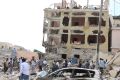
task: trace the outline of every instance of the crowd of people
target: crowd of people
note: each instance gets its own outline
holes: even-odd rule
[[[11,59],[5,58],[3,62],[3,68],[4,66],[3,70],[5,74],[12,74],[14,70],[17,70],[19,72],[20,76],[20,78],[19,76],[20,80],[29,80],[29,75],[36,74],[36,72],[39,72],[38,75],[43,77],[46,74],[50,71],[52,72],[56,70],[61,68],[72,67],[77,67],[81,68],[94,69],[95,67],[95,63],[91,60],[85,60],[79,59],[75,57],[69,59],[53,60],[52,64],[48,63],[48,62],[45,58],[41,58],[37,59],[34,57],[32,57],[32,58],[29,62],[26,58],[22,57],[18,59],[15,57],[14,59],[10,58]],[[106,61],[104,61],[104,60],[100,58],[99,63],[99,67],[102,73],[103,69],[105,69],[106,65]]]
[[[58,60],[54,61],[53,60],[52,67],[52,71],[54,71],[61,68],[70,67],[75,67],[82,68],[91,69],[95,69],[96,67],[96,62],[95,62],[92,60],[84,59],[86,60],[79,59],[74,57],[70,59],[65,59],[61,61],[56,61]],[[100,70],[101,74],[105,73],[103,72],[107,65],[107,61],[101,58],[100,58],[98,62],[99,67],[98,67]]]
[[[24,57],[18,58],[14,57],[16,58],[4,58],[3,65],[3,70],[4,74],[12,74],[15,72],[13,71],[18,71],[20,78],[19,76],[20,80],[25,80],[23,79],[28,80],[29,80],[29,75],[32,74],[36,74],[34,73],[42,71],[43,67],[46,67],[47,65],[47,60],[45,59],[41,59],[43,58],[36,59],[35,57],[31,57],[33,58],[29,61],[25,58]]]
[[[18,66],[17,59],[15,57],[14,59],[10,58],[11,59],[7,58],[4,58],[3,63],[3,69],[4,73],[8,73],[12,74],[13,68]]]

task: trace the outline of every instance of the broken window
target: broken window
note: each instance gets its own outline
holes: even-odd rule
[[[50,33],[51,34],[58,34],[59,32],[59,30],[52,30],[51,28]]]
[[[49,39],[49,43],[48,44],[52,46],[55,46],[60,44],[60,41],[58,37],[56,37],[50,36]]]
[[[97,26],[99,22],[99,17],[89,17],[88,19],[89,21],[89,25],[92,26]],[[101,26],[105,26],[106,25],[106,21],[103,20],[103,17],[101,20]]]
[[[93,44],[97,43],[97,35],[89,35],[88,38],[88,42],[89,44]]]
[[[61,12],[52,12],[51,15],[51,17],[60,17],[61,16]]]
[[[97,43],[97,35],[89,35],[88,38],[88,42],[89,44],[93,44]],[[105,36],[101,35],[99,38],[99,43],[104,43],[105,41]]]
[[[83,17],[72,17],[72,26],[84,26],[85,22],[85,18]]]
[[[61,41],[61,43],[66,44],[68,40],[68,34],[62,34]]]
[[[63,33],[68,33],[68,30],[63,30]]]
[[[69,18],[68,17],[64,17],[63,20],[62,24],[65,26],[68,26],[69,24]]]
[[[60,21],[51,21],[51,27],[59,27],[60,25]]]
[[[71,35],[71,43],[76,44],[84,44],[85,42],[85,35]]]
[[[54,42],[52,37],[49,37],[49,42],[48,43],[50,46],[55,44],[54,43]]]
[[[90,17],[88,18],[89,22],[89,25],[93,26],[97,26],[99,21],[99,17]]]

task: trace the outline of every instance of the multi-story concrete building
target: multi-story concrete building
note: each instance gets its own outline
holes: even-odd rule
[[[92,53],[96,52],[97,41],[98,27],[99,19],[99,15],[100,7],[98,6],[85,6],[83,7],[79,5],[75,2],[74,1],[69,5],[65,0],[60,4],[54,4],[54,8],[48,8],[44,9],[44,24],[43,31],[44,35],[46,35],[47,40],[43,39],[43,44],[46,48],[46,51],[53,53],[57,53],[61,55],[64,58],[72,56],[80,57],[80,54],[88,53]],[[108,44],[109,40],[108,33],[109,35],[109,11],[105,7],[103,8],[101,25],[100,40],[99,39],[100,47],[100,51],[104,52],[108,52],[108,48],[109,48]],[[87,54],[86,55],[87,57]]]

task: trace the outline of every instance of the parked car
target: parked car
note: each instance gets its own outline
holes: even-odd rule
[[[55,71],[47,75],[44,79],[47,80],[100,80],[100,72],[97,70],[89,69],[81,68],[73,67],[69,67],[67,68],[63,68]]]

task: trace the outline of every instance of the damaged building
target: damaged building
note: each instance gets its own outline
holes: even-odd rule
[[[43,45],[46,49],[46,52],[60,55],[64,59],[68,57],[75,56],[78,58],[80,58],[82,53],[83,54],[87,56],[88,56],[89,53],[96,53],[97,39],[98,31],[99,15],[100,7],[98,6],[89,7],[88,5],[87,7],[85,6],[83,7],[77,4],[77,3],[73,5],[72,3],[72,5],[63,0],[63,2],[58,4],[59,3],[55,3],[53,8],[45,8],[44,11],[44,20],[43,35],[44,33],[43,40]],[[109,48],[108,44],[109,42],[109,30],[110,32],[109,25],[109,13],[108,9],[104,8],[103,10],[101,22],[101,29],[99,39],[100,47],[100,51],[104,52],[108,52]],[[45,39],[45,37],[46,38],[46,42]],[[46,37],[45,36],[46,34]]]

